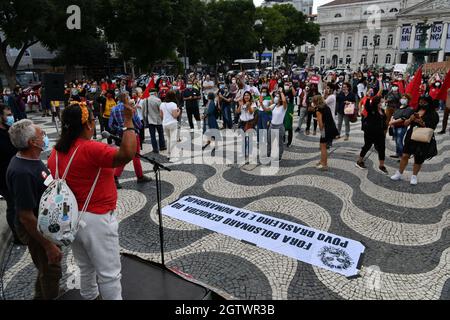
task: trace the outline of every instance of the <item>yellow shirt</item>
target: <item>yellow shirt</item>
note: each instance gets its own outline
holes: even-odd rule
[[[116,103],[114,99],[106,99],[105,108],[103,115],[103,117],[108,118],[110,117],[110,114],[113,107],[116,106]]]

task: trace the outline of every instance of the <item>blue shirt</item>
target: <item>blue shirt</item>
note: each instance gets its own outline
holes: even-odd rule
[[[124,120],[124,106],[122,102],[121,102],[111,110],[111,114],[109,120],[109,126],[112,132],[118,135],[118,136],[122,136],[123,134]],[[141,121],[138,116],[136,112],[132,118],[134,126],[136,130],[140,130],[142,128],[142,124]]]

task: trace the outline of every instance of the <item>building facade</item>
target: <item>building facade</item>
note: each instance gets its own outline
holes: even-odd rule
[[[261,7],[270,7],[274,5],[275,4],[290,4],[294,6],[296,10],[301,12],[305,14],[306,15],[312,15],[313,7],[313,0],[266,0],[262,3]]]
[[[419,37],[421,32],[420,23],[425,22],[430,25],[426,47],[432,45],[436,47],[436,52],[429,56],[426,61],[444,61],[449,55],[445,52],[448,32],[448,22],[450,22],[450,0],[396,0],[392,1],[380,0],[363,1],[359,0],[336,0],[318,8],[318,17],[317,22],[320,26],[321,36],[319,43],[316,47],[313,60],[316,66],[327,67],[347,66],[354,69],[370,66],[389,67],[398,63],[415,63],[415,54],[404,50],[418,48],[418,43],[415,39]]]

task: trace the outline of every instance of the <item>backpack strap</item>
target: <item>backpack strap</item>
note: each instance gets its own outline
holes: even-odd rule
[[[101,172],[101,168],[99,168],[97,175],[94,181],[89,193],[87,197],[84,205],[78,217],[78,218],[76,225],[78,229],[78,226],[83,214],[85,213],[89,204],[94,191],[99,178]]]
[[[65,180],[68,173],[70,167],[79,147],[78,145],[71,157],[68,163],[63,175],[62,180]],[[57,159],[58,159],[57,156],[57,152],[56,154],[56,161],[58,161]],[[58,162],[57,163],[57,169],[58,167]],[[58,176],[58,172],[57,170],[57,174]]]

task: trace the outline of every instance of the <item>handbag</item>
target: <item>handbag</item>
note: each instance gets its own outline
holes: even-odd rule
[[[417,142],[430,143],[432,137],[434,132],[434,130],[430,128],[424,128],[414,127],[411,139],[412,140]]]
[[[344,109],[344,114],[347,115],[353,116],[355,112],[355,105],[354,103],[350,103],[346,105]]]

